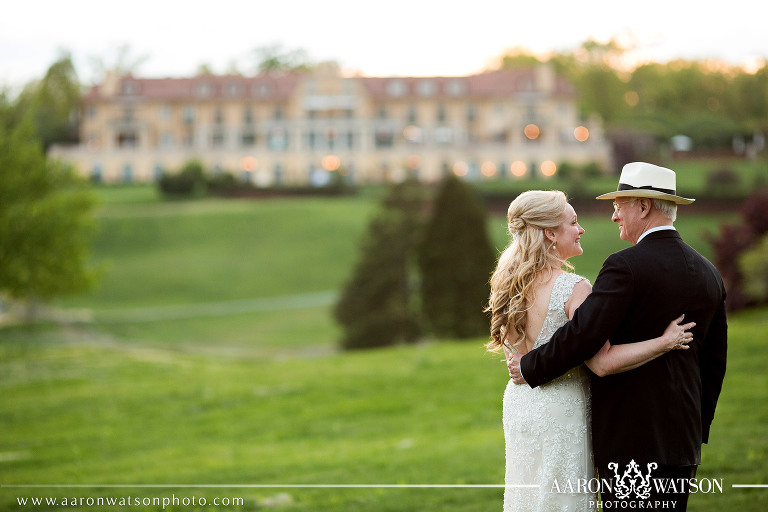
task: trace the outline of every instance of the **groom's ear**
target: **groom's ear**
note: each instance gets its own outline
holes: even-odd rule
[[[641,217],[641,218],[645,218],[650,212],[652,200],[644,198],[640,199]]]

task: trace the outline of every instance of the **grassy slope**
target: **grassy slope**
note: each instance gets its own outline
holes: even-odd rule
[[[282,312],[263,312],[158,322],[0,330],[0,414],[4,431],[0,439],[0,484],[26,483],[255,484],[275,483],[503,483],[503,442],[500,426],[500,400],[507,377],[502,363],[482,351],[482,338],[468,343],[438,343],[343,355],[331,354],[337,330],[328,317],[328,305]],[[337,288],[354,260],[356,241],[373,207],[360,199],[306,201],[157,203],[145,189],[125,189],[106,198],[97,256],[114,262],[100,292],[65,302],[64,306],[103,309],[289,295]],[[728,377],[700,476],[726,478],[726,495],[691,497],[691,510],[760,510],[756,499],[766,491],[732,490],[731,483],[767,483],[768,440],[764,407],[768,354],[763,340],[768,314],[759,312],[733,318]],[[493,510],[500,506],[500,489],[413,490],[134,489],[136,496],[247,496],[245,510],[260,508],[283,492],[291,496],[285,510],[339,511],[366,510]],[[573,260],[577,271],[593,279],[604,254],[625,246],[605,218],[586,218],[585,255]],[[86,496],[118,494],[110,489],[1,489],[0,509],[7,509],[21,495]],[[717,223],[713,217],[679,221],[684,236],[701,250],[700,231]],[[494,218],[490,226],[497,248],[505,243],[504,220]],[[238,264],[247,253],[250,264]]]

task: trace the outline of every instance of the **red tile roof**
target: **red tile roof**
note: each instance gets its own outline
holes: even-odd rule
[[[361,77],[362,82],[375,98],[395,98],[390,89],[394,82],[400,82],[402,89],[401,97],[406,98],[420,96],[427,96],[419,91],[420,84],[432,82],[434,89],[432,96],[439,97],[493,97],[524,93],[542,92],[538,83],[538,74],[533,70],[520,70],[508,71],[502,70],[467,76],[447,77]],[[561,76],[556,76],[554,94],[559,96],[574,97],[576,92],[572,85]]]
[[[155,99],[180,100],[197,100],[209,98],[252,98],[257,100],[278,101],[288,98],[301,79],[301,75],[297,73],[282,73],[278,74],[265,74],[249,77],[238,75],[204,75],[188,78],[138,78],[128,75],[118,79],[115,97],[149,97]],[[103,97],[104,84],[92,87],[85,97],[86,101]]]
[[[263,74],[250,77],[239,75],[204,75],[188,78],[138,78],[128,75],[118,79],[115,97],[129,97],[197,101],[202,99],[247,98],[266,101],[282,101],[290,97],[298,83],[303,80],[305,73],[285,73]],[[543,92],[539,83],[539,74],[534,70],[502,70],[467,76],[399,77],[357,77],[374,99],[388,99],[421,97],[456,98],[479,98],[500,97],[518,94]],[[557,96],[574,97],[576,93],[572,85],[561,76],[556,76],[553,94]],[[95,100],[103,97],[104,84],[92,87],[85,97],[85,101]]]

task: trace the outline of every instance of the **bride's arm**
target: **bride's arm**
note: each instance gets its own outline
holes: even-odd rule
[[[694,326],[693,322],[680,325],[685,315],[679,317],[670,323],[662,336],[640,342],[612,346],[608,340],[596,355],[584,362],[592,372],[601,377],[634,369],[662,355],[671,350],[678,349],[686,350],[690,347],[686,344],[692,340],[692,334],[686,331]]]
[[[634,369],[656,358],[673,349],[689,349],[687,344],[692,338],[692,334],[686,331],[692,328],[696,323],[679,324],[685,316],[681,316],[669,324],[662,336],[641,342],[612,346],[609,341],[591,358],[584,362],[592,372],[601,377]],[[575,285],[572,295],[566,303],[566,312],[569,318],[572,318],[574,312],[591,292],[591,287],[587,281],[581,281]]]

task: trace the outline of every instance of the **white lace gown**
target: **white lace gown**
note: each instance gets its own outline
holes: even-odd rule
[[[583,512],[595,510],[595,495],[584,492],[567,492],[579,490],[578,481],[589,481],[594,475],[591,439],[591,399],[588,372],[581,364],[548,384],[532,389],[527,384],[517,385],[510,380],[505,391],[503,401],[503,421],[506,449],[504,512]],[[571,295],[575,284],[585,278],[574,274],[564,273],[557,277],[552,291],[547,315],[534,347],[538,347],[548,342],[553,333],[568,320],[564,305]]]

